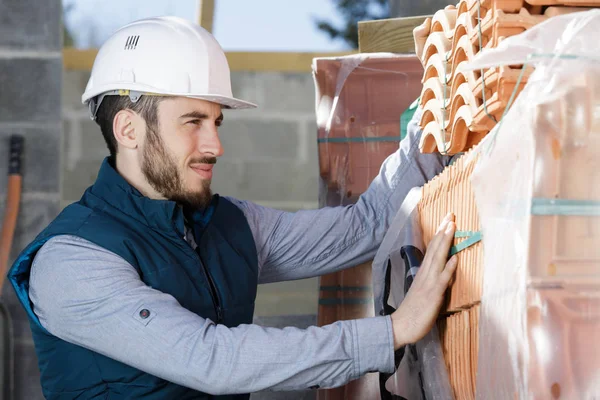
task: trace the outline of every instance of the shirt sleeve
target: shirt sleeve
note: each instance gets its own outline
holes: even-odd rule
[[[135,268],[119,256],[81,238],[70,236],[57,236],[46,243],[35,257],[31,272],[29,295],[40,324],[52,335],[171,382],[214,395],[253,392],[263,390],[300,390],[312,387],[330,388],[340,386],[371,371],[392,372],[393,368],[393,339],[390,316],[338,322],[322,327],[274,329],[251,324],[231,328],[216,324],[182,307],[173,296],[151,288],[142,281]]]
[[[401,142],[398,150],[384,161],[377,176],[355,204],[343,207],[327,207],[316,210],[303,210],[295,212],[286,212],[261,206],[248,201],[229,199],[243,210],[249,222],[257,247],[260,271],[259,282],[264,283],[305,278],[323,275],[363,263],[373,258],[403,200],[412,188],[421,186],[441,172],[450,161],[449,157],[438,154],[422,154],[418,148],[422,132],[417,124],[422,112],[419,108],[408,125],[406,138]]]

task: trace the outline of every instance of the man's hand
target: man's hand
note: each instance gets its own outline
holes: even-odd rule
[[[439,313],[447,287],[455,271],[458,259],[454,256],[446,263],[447,256],[454,237],[455,227],[453,214],[448,214],[440,225],[436,234],[429,244],[422,264],[406,296],[396,311],[391,315],[393,324],[394,346],[395,350],[407,344],[411,344],[416,342],[427,334],[433,325]]]

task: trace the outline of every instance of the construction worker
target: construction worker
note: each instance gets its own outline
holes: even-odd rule
[[[338,271],[371,259],[409,189],[422,185],[444,168],[444,158],[418,153],[418,131],[413,123],[399,150],[385,161],[380,172],[355,205],[289,213],[210,193],[214,164],[223,153],[217,130],[223,121],[222,110],[256,107],[252,104],[232,97],[230,73],[224,52],[211,34],[195,24],[179,18],[163,17],[137,21],[118,30],[99,50],[83,97],[105,138],[110,154],[101,165],[96,182],[83,195],[80,201],[69,206],[19,255],[8,276],[27,312],[39,362],[43,394],[49,399],[169,399],[246,398],[254,391],[337,387],[372,371],[394,372],[394,350],[423,337],[433,325],[457,260],[446,261],[455,227],[449,215],[428,248],[425,260],[405,300],[393,315],[337,322],[323,327],[275,329],[252,325],[257,284],[306,278]]]

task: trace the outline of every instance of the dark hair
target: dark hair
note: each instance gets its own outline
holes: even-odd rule
[[[160,96],[141,96],[137,102],[133,103],[128,96],[109,95],[104,98],[96,114],[96,123],[99,125],[112,159],[115,158],[117,151],[117,141],[114,135],[113,128],[113,121],[117,113],[122,110],[128,109],[140,114],[145,121],[149,130],[158,131],[158,115],[157,111],[159,102],[164,98]]]

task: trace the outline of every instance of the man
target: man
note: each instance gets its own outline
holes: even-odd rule
[[[248,398],[247,393],[266,389],[281,390],[336,387],[371,371],[393,372],[394,350],[423,337],[433,324],[457,261],[445,263],[455,227],[449,215],[430,245],[426,258],[406,299],[393,315],[339,322],[324,327],[273,329],[251,325],[257,284],[317,276],[350,267],[372,258],[403,198],[412,187],[421,186],[445,166],[441,158],[419,154],[416,125],[398,152],[388,158],[368,191],[352,206],[286,213],[242,201],[211,194],[210,187],[214,164],[223,153],[217,130],[223,119],[222,108],[246,108],[254,105],[232,97],[227,60],[216,40],[199,26],[177,18],[152,18],[133,23],[117,31],[99,50],[83,99],[102,131],[110,151],[93,186],[86,191],[80,201],[66,208],[21,254],[8,275],[29,316],[39,362],[43,392],[48,399],[163,399]]]

